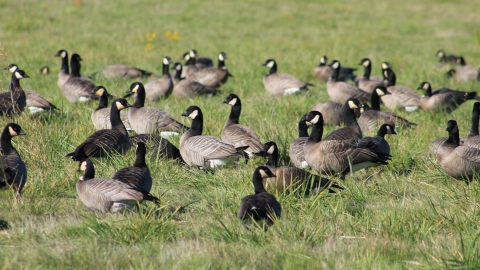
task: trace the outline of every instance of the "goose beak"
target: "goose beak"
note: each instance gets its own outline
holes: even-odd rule
[[[26,135],[26,134],[22,129],[17,135],[17,136],[22,135]]]
[[[183,116],[187,117],[189,114],[186,112],[182,113],[181,116]]]
[[[258,152],[254,153],[254,155],[264,157],[266,156],[266,153],[263,149]]]

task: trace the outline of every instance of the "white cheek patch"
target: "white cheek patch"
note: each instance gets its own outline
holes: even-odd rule
[[[386,127],[387,131],[387,134],[393,134],[393,132],[391,128],[389,128],[391,127],[387,125]]]
[[[363,67],[364,66],[366,67],[370,65],[370,61],[366,60],[368,61],[364,61],[363,63]]]
[[[133,93],[136,93],[139,87],[139,85],[135,85],[135,86],[132,90]]]
[[[348,103],[350,108],[353,109],[358,108],[358,107],[353,101],[349,101]]]
[[[388,67],[388,65],[384,63],[382,63],[382,69],[387,69]]]
[[[318,115],[316,115],[313,119],[309,121],[310,123],[314,124],[318,123],[319,119],[320,116]]]
[[[176,70],[179,71],[183,69],[183,68],[181,64],[179,64],[176,66]]]
[[[237,98],[232,99],[229,103],[228,101],[228,104],[233,106],[234,105],[237,103]]]
[[[24,78],[19,72],[15,72],[15,77],[18,79]]]
[[[339,67],[339,63],[337,62],[335,62],[332,66],[333,69],[338,69]]]
[[[14,72],[19,69],[18,68],[16,65],[14,65],[8,69],[9,71],[13,73]]]
[[[60,55],[61,58],[65,58],[66,57],[66,53],[67,52],[63,51],[62,52]]]
[[[168,58],[164,58],[163,60],[163,64],[166,65],[170,64],[170,62]]]
[[[326,64],[327,60],[325,57],[321,57],[320,62],[320,63],[325,64]]]
[[[384,92],[380,89],[377,88],[376,91],[377,95],[380,96],[384,96],[385,94],[385,92]]]
[[[267,67],[272,68],[274,66],[275,62],[273,61],[271,61],[267,63]]]
[[[95,94],[97,96],[102,96],[103,95],[105,90],[102,88],[101,88],[97,90]]]
[[[274,153],[275,148],[276,147],[272,145],[271,147],[270,145],[270,147],[267,152],[267,153],[271,155],[272,154]]]
[[[12,137],[19,135],[18,134],[16,131],[14,131],[12,127],[9,127],[9,132]]]
[[[85,171],[87,166],[87,162],[85,161],[84,160],[81,164],[79,169],[82,171]],[[83,180],[83,175],[82,178],[81,180]]]
[[[225,59],[223,55],[224,54],[219,54],[218,60],[219,59],[221,61],[225,61]]]
[[[260,171],[259,169],[259,172],[262,178],[268,178],[269,177],[265,171],[261,169]]]
[[[192,51],[190,51],[189,55],[190,53],[190,57],[195,57],[195,53]]]
[[[116,102],[116,108],[117,106],[118,110],[122,110],[126,108],[122,103],[118,102]]]
[[[198,110],[195,110],[191,113],[190,113],[188,117],[192,119],[195,119],[196,118],[198,114]]]
[[[187,60],[187,62],[190,58],[190,54],[185,54],[184,59],[185,60]]]
[[[425,90],[428,90],[430,86],[430,84],[429,83],[425,83],[423,86],[424,91]]]

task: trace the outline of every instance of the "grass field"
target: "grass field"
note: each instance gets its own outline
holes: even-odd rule
[[[125,64],[160,73],[162,56],[168,55],[178,62],[183,52],[196,48],[200,55],[215,58],[221,50],[228,54],[227,66],[234,76],[222,89],[221,94],[212,98],[170,99],[146,104],[161,108],[189,126],[190,122],[179,115],[190,105],[199,105],[204,113],[205,123],[204,134],[219,136],[231,107],[221,103],[229,93],[237,93],[244,103],[240,122],[254,129],[264,142],[274,140],[280,146],[282,159],[288,162],[288,145],[296,137],[298,120],[316,103],[328,100],[325,83],[314,79],[313,70],[323,55],[339,60],[346,66],[356,66],[362,57],[371,57],[374,75],[379,77],[381,61],[390,61],[397,75],[397,83],[414,89],[423,81],[430,81],[434,89],[442,86],[477,92],[479,83],[461,83],[445,79],[444,74],[448,67],[438,67],[435,52],[440,49],[464,56],[470,65],[480,66],[480,20],[477,0],[380,1],[226,1],[212,0],[180,2],[176,1],[44,1],[23,0],[0,2],[2,12],[0,66],[15,62],[32,77],[21,81],[23,88],[36,90],[62,110],[59,114],[23,115],[15,119],[28,134],[14,139],[14,144],[27,165],[29,176],[22,198],[17,202],[12,191],[0,190],[0,220],[10,228],[0,231],[0,269],[62,269],[72,268],[95,269],[204,269],[366,269],[445,268],[478,269],[480,265],[480,184],[474,180],[469,186],[446,175],[435,160],[427,156],[428,144],[437,137],[446,136],[445,127],[448,119],[457,119],[463,137],[470,127],[471,101],[450,114],[424,112],[400,113],[419,126],[388,138],[392,149],[393,161],[380,172],[375,169],[349,176],[343,183],[347,190],[334,195],[326,194],[305,198],[290,195],[276,194],[283,207],[282,219],[266,233],[246,231],[235,216],[241,198],[253,192],[251,177],[254,169],[265,161],[256,159],[239,167],[220,169],[214,175],[197,170],[187,170],[170,161],[147,159],[154,181],[152,192],[161,198],[161,207],[146,204],[137,215],[97,215],[86,208],[77,197],[75,184],[79,176],[76,163],[63,157],[95,130],[89,117],[97,103],[70,104],[56,86],[60,60],[53,55],[60,49],[79,53],[83,59],[82,74],[88,75],[110,64]],[[307,93],[284,97],[273,97],[264,90],[262,78],[267,71],[261,64],[268,58],[276,58],[280,72],[287,72],[316,85]],[[98,177],[108,177],[118,169],[133,164],[136,155],[131,150],[126,156],[95,161]],[[98,79],[95,84],[104,85],[113,95],[122,96],[133,81]],[[0,88],[6,92],[11,75],[5,71],[0,75]],[[38,71],[43,64],[51,67],[50,75],[41,75]],[[11,120],[2,117],[1,128]]]

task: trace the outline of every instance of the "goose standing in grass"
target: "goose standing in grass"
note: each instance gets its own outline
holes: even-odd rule
[[[22,89],[25,93],[26,99],[26,106],[32,114],[41,112],[43,111],[54,112],[59,109],[51,103],[36,92],[32,90],[26,89]],[[10,64],[5,68],[3,69],[8,70],[12,73],[20,69],[19,68],[16,64]],[[10,83],[9,91],[13,91],[15,86],[11,85]]]
[[[172,62],[170,57],[165,56],[162,61],[162,77],[153,81],[148,82],[145,86],[146,100],[152,101],[156,100],[160,98],[167,98],[172,92],[174,85],[171,77],[169,73],[169,66]]]
[[[456,109],[467,100],[480,100],[480,97],[478,97],[476,92],[468,92],[458,91],[447,88],[439,88],[432,92],[432,88],[430,83],[426,82],[422,82],[417,88],[418,89],[425,90],[425,95],[421,97],[420,101],[420,105],[423,110],[432,111],[443,111],[450,112]]]
[[[254,171],[252,179],[255,194],[244,197],[241,202],[237,214],[238,219],[240,219],[246,228],[250,230],[256,225],[263,229],[265,231],[278,220],[281,216],[282,209],[281,205],[274,196],[266,191],[263,184],[263,179],[271,177],[275,177],[275,175],[268,167],[260,166]]]
[[[472,180],[480,171],[480,149],[464,145],[460,145],[459,131],[457,122],[449,119],[446,130],[449,134],[448,139],[443,144],[439,146],[437,153],[437,159],[442,169],[449,175],[457,179]]]
[[[181,78],[181,75],[183,67],[181,63],[175,63],[174,66],[176,70],[175,75],[173,79],[174,84],[173,95],[175,97],[182,98],[180,97],[192,98],[197,95],[215,95],[216,91],[215,87],[208,87],[204,85],[189,78]]]
[[[308,127],[306,121],[306,114],[300,120],[298,124],[298,138],[293,141],[290,145],[289,150],[289,154],[291,162],[297,167],[304,168],[309,167],[305,160],[304,153],[304,147],[309,136],[308,131]]]
[[[341,66],[340,62],[334,59],[329,65],[333,70],[332,76],[330,78],[327,83],[327,91],[329,96],[332,101],[344,104],[346,100],[352,97],[358,99],[361,103],[366,102],[370,100],[370,94],[364,91],[356,86],[349,84],[345,82],[339,81],[339,77]]]
[[[467,135],[465,139],[464,145],[472,147],[479,148],[480,150],[480,139],[479,128],[480,108],[480,102],[475,102],[473,106],[471,122],[471,128]]]
[[[239,159],[243,156],[243,150],[249,147],[248,146],[236,147],[223,141],[218,138],[211,136],[206,136],[202,135],[203,127],[203,114],[201,110],[198,106],[191,106],[181,115],[192,119],[192,124],[190,129],[181,136],[180,143],[180,152],[183,159],[189,166],[197,166],[203,169],[213,169],[219,166],[237,164]]]
[[[124,155],[130,147],[130,139],[127,131],[120,117],[120,111],[131,106],[123,97],[112,101],[110,116],[111,129],[103,129],[97,131],[91,135],[71,153],[67,153],[66,157],[72,157],[73,160],[77,161],[81,161],[91,157],[103,157],[118,153]]]
[[[462,57],[458,57],[456,61],[457,65],[458,64],[462,66],[455,68],[457,69],[452,69],[447,72],[447,77],[453,77],[455,80],[460,81],[471,81],[480,80],[480,69],[476,67],[470,66],[468,66],[464,58]]]
[[[362,138],[362,131],[359,126],[357,122],[355,114],[354,109],[357,109],[361,107],[360,102],[355,98],[349,98],[345,103],[342,108],[341,115],[345,122],[345,127],[337,129],[333,131],[324,138],[324,141],[328,141],[331,140],[348,142],[353,144],[357,142]]]
[[[145,143],[138,141],[136,151],[136,159],[134,165],[129,167],[123,168],[118,170],[113,174],[111,178],[118,180],[131,185],[138,190],[143,191],[148,193],[151,191],[152,183],[152,178],[148,167],[145,161],[146,149]]]
[[[150,133],[158,134],[164,136],[178,135],[179,132],[187,130],[188,128],[176,120],[170,115],[161,109],[150,107],[144,107],[145,101],[145,89],[142,83],[136,82],[131,84],[130,88],[127,90],[127,94],[137,94],[135,102],[129,110],[128,112],[128,116],[130,124],[137,134]]]
[[[403,86],[396,86],[396,75],[387,62],[382,63],[383,76],[387,79],[387,89],[392,95],[385,95],[381,97],[382,101],[389,109],[393,111],[399,109],[405,110],[409,112],[417,110],[420,106],[420,97],[411,89],[407,87]]]
[[[458,57],[452,54],[451,55],[447,55],[444,50],[440,50],[436,52],[436,57],[439,58],[439,64],[454,64],[458,61],[457,60]]]
[[[248,155],[249,159],[256,153],[262,149],[263,145],[260,140],[257,134],[247,126],[241,125],[239,124],[239,120],[242,107],[241,101],[239,97],[234,94],[230,94],[222,103],[232,106],[230,114],[222,130],[221,134],[221,138],[223,141],[236,147],[248,146],[249,147],[243,151]]]
[[[327,65],[327,56],[322,56],[319,64],[314,70],[314,74],[317,79],[327,82],[330,78],[332,76],[333,70],[330,66]],[[340,72],[338,78],[339,81],[345,81],[348,79],[352,79],[356,77],[353,73],[356,69],[354,68],[345,67],[341,67]]]
[[[357,82],[357,86],[361,89],[369,93],[372,93],[376,87],[381,86],[386,86],[385,82],[384,82],[383,78],[379,77],[372,77],[370,76],[371,72],[371,68],[372,64],[370,59],[368,58],[364,58],[360,61],[359,65],[365,66],[364,67],[364,74]]]
[[[141,77],[146,78],[150,77],[152,74],[152,72],[146,71],[138,68],[132,67],[125,65],[110,65],[106,67],[99,73],[99,74],[108,79],[118,78],[131,79],[137,78]],[[98,74],[93,74],[93,76],[97,75]]]
[[[91,94],[95,86],[91,80],[87,78],[81,77],[80,71],[81,67],[80,62],[83,59],[77,54],[73,54],[70,61],[71,73],[67,81],[60,87],[63,93],[68,100],[73,103],[80,102],[85,102],[91,99],[99,99],[95,95]],[[63,68],[64,58],[62,58],[62,70]]]
[[[270,177],[263,180],[263,185],[267,188],[281,193],[284,192],[288,193],[295,190],[300,190],[304,196],[305,195],[316,194],[322,190],[329,187],[336,188],[342,188],[330,180],[310,173],[300,168],[289,166],[279,166],[279,152],[277,144],[271,141],[264,144],[260,152],[256,153],[258,155],[266,156],[268,160],[265,166],[269,168],[275,175],[274,177]],[[329,191],[333,192],[335,191],[331,190]]]
[[[61,66],[60,71],[58,77],[57,84],[60,89],[62,89],[62,87],[66,81],[70,78],[69,65],[68,53],[65,49],[61,49],[53,56],[62,58],[61,59]]]
[[[371,101],[371,107],[365,106],[364,104],[364,111],[358,120],[358,123],[362,131],[368,133],[372,133],[377,129],[383,124],[388,124],[394,126],[400,126],[409,127],[416,126],[416,124],[408,121],[408,120],[399,116],[395,112],[381,111],[380,108],[380,98],[385,95],[390,95],[385,86],[379,86],[372,92]]]
[[[219,87],[227,82],[228,78],[233,76],[229,72],[225,62],[227,58],[226,53],[220,51],[218,58],[218,67],[209,67],[198,70],[197,72],[191,75],[188,79],[190,79],[208,87],[212,87],[216,88]]]
[[[9,87],[8,92],[0,93],[0,116],[4,115],[8,116],[12,116],[15,114],[21,114],[26,106],[26,96],[23,90],[20,85],[20,80],[24,78],[30,78],[23,70],[17,70],[12,73],[11,77],[11,81]]]
[[[307,91],[309,86],[315,86],[312,84],[303,82],[297,79],[290,74],[282,73],[277,73],[277,66],[276,61],[272,59],[267,59],[262,65],[269,67],[269,72],[264,76],[263,81],[265,87],[268,92],[274,95],[289,95],[297,92],[301,90]]]
[[[386,155],[390,155],[390,147],[389,143],[385,140],[385,135],[388,134],[397,134],[394,129],[394,125],[386,124],[382,124],[384,125],[381,125],[375,137],[364,137],[358,142],[357,146],[361,148],[366,148],[374,152],[379,153]]]
[[[9,186],[15,190],[18,196],[20,195],[27,180],[27,170],[26,166],[24,162],[17,151],[12,145],[11,140],[14,137],[22,135],[26,135],[19,125],[14,123],[10,123],[5,126],[0,138],[0,143],[2,155],[0,157],[0,168],[2,171],[0,174],[0,188],[7,186]]]
[[[154,134],[137,134],[137,135],[130,137],[131,144],[136,146],[139,142],[143,142],[149,149],[149,151],[160,158],[164,158],[178,160],[181,162],[183,162],[179,149],[171,143],[166,139]]]
[[[93,163],[88,158],[80,163],[79,171],[84,171],[84,175],[79,178],[76,185],[77,193],[83,204],[92,210],[104,213],[114,213],[129,210],[134,210],[140,202],[146,200],[159,204],[159,199],[147,192],[137,188],[133,185],[117,179],[103,178],[95,178],[95,171]]]
[[[361,148],[347,142],[334,140],[324,141],[321,140],[323,133],[323,118],[320,112],[312,111],[306,115],[307,124],[312,124],[312,131],[305,145],[305,160],[310,167],[321,174],[339,175],[343,179],[348,172],[353,173],[361,169],[370,167],[371,166],[386,165],[391,156],[380,153],[377,153],[365,148]]]
[[[105,87],[101,86],[96,86],[93,91],[94,94],[99,97],[99,103],[96,109],[92,113],[91,118],[93,124],[97,130],[106,129],[111,129],[110,118],[110,113],[111,109],[108,106],[108,99],[109,95]],[[128,114],[121,110],[120,115],[121,119],[127,130],[132,129],[128,120]]]

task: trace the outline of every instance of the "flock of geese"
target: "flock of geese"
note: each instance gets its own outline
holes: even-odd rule
[[[363,76],[354,76],[355,69],[343,67],[337,59],[327,64],[327,57],[323,56],[314,71],[316,78],[326,82],[327,91],[331,100],[317,104],[298,121],[298,137],[290,144],[289,153],[293,166],[280,165],[278,145],[272,141],[263,143],[254,131],[239,121],[242,108],[240,96],[229,94],[222,103],[231,106],[230,114],[222,130],[220,138],[203,134],[203,112],[199,106],[189,106],[182,115],[192,120],[189,128],[159,108],[145,106],[147,102],[170,96],[193,98],[198,95],[215,95],[231,76],[225,64],[226,54],[222,51],[218,56],[218,65],[214,67],[212,59],[198,57],[196,49],[183,54],[185,64],[175,63],[170,74],[171,57],[163,57],[161,77],[154,77],[151,72],[123,65],[111,65],[94,75],[109,78],[129,78],[148,77],[153,78],[149,83],[133,82],[123,98],[116,98],[109,104],[109,95],[105,87],[96,85],[91,79],[81,76],[81,56],[74,53],[69,60],[67,50],[60,50],[54,55],[61,58],[61,67],[58,77],[58,86],[66,99],[73,103],[98,99],[98,106],[92,113],[91,118],[96,130],[66,156],[80,163],[79,170],[84,172],[76,184],[79,199],[90,209],[102,212],[117,212],[136,207],[143,200],[159,203],[159,199],[151,194],[152,178],[145,160],[146,149],[157,152],[165,158],[177,160],[182,165],[208,170],[230,165],[239,166],[239,160],[261,156],[267,158],[267,164],[256,168],[252,177],[255,193],[242,199],[237,216],[250,229],[253,220],[265,230],[281,216],[281,204],[266,189],[283,192],[300,191],[304,196],[324,192],[337,192],[342,189],[341,185],[320,175],[339,176],[342,180],[347,174],[371,167],[386,165],[392,158],[385,134],[395,134],[396,127],[409,128],[417,125],[394,112],[419,110],[452,112],[467,100],[480,100],[476,92],[465,92],[444,88],[433,90],[429,82],[422,82],[417,89],[424,91],[423,97],[408,87],[396,85],[396,75],[388,61],[381,64],[383,77],[371,77],[372,61],[366,57],[358,63],[365,68]],[[470,180],[480,171],[480,136],[478,128],[480,103],[475,101],[472,113],[472,126],[465,140],[460,138],[457,122],[451,119],[447,124],[448,136],[436,139],[430,144],[429,153],[436,156],[441,167],[454,178]],[[31,113],[47,112],[54,113],[58,108],[34,91],[20,88],[20,80],[29,76],[16,65],[12,63],[6,67],[12,74],[8,92],[0,93],[0,115],[9,117],[27,110]],[[26,133],[16,123],[8,123],[1,134],[1,160],[0,187],[12,187],[19,196],[27,180],[27,167],[11,142],[12,138]],[[270,69],[263,79],[265,89],[273,95],[288,95],[308,89],[312,84],[299,80],[287,73],[278,73],[277,61],[269,59],[262,64]],[[91,159],[123,154],[136,146],[136,160],[133,166],[119,169],[109,178],[95,178],[95,169]],[[440,64],[460,64],[446,74],[458,80],[479,80],[479,69],[466,65],[464,58],[446,54],[442,50],[437,53]],[[324,125],[344,126],[324,136]],[[179,148],[168,141],[168,137],[181,135]],[[135,103],[129,104],[125,97],[135,95]],[[392,111],[381,111],[381,101]],[[138,135],[130,136],[128,130],[133,130]],[[363,135],[377,133],[371,137]]]

